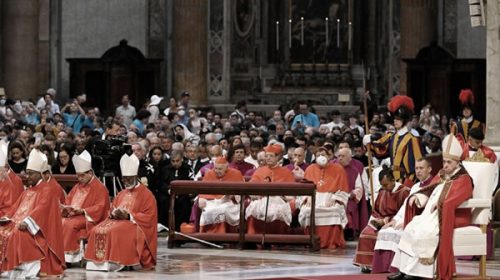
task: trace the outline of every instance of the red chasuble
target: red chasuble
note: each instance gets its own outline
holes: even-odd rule
[[[41,261],[40,275],[62,275],[65,265],[62,232],[62,225],[60,215],[60,208],[56,191],[45,182],[41,182],[35,186],[24,191],[11,210],[6,216],[11,218],[12,222],[0,227],[0,249],[1,271],[8,271],[12,270],[23,263],[39,260]],[[16,224],[21,222],[29,216],[38,226],[40,230],[33,236],[28,230],[22,231],[17,229]]]
[[[134,188],[122,190],[117,196],[113,202],[111,211],[118,208],[123,209],[130,213],[131,220],[117,220],[109,218],[105,220],[93,228],[89,233],[88,244],[85,253],[85,259],[96,263],[111,262],[126,266],[131,266],[140,264],[144,269],[152,269],[156,264],[157,242],[157,207],[154,195],[144,185],[140,184]]]
[[[79,244],[80,238],[87,238],[87,233],[96,225],[105,219],[110,207],[109,196],[107,188],[95,177],[93,177],[88,184],[84,185],[77,183],[71,190],[67,197],[66,197],[64,205],[70,206],[76,209],[81,209],[85,211],[85,215],[81,215],[62,218],[64,238],[64,251],[73,253],[79,251]]]
[[[61,204],[64,204],[66,199],[66,193],[63,187],[58,183],[56,179],[55,179],[51,176],[49,180],[46,183],[51,186],[50,187],[54,189],[56,193],[58,199]]]
[[[387,218],[389,221],[395,215],[403,204],[405,199],[409,195],[410,189],[401,184],[400,187],[395,191],[390,192],[382,188],[379,192],[372,211],[372,216],[376,219],[383,219]],[[371,268],[373,259],[374,249],[377,237],[377,231],[368,224],[361,232],[355,257],[353,263],[356,265],[363,266]]]
[[[8,173],[8,175],[11,181],[18,189],[22,189],[24,192],[24,184],[22,180],[13,170],[9,168]]]
[[[3,181],[0,181],[0,217],[6,215],[11,209],[24,190],[22,180],[20,185],[11,179],[11,174],[20,180],[20,178],[12,172],[9,172],[5,177]]]

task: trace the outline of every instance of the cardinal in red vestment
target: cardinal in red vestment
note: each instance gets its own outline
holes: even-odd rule
[[[200,194],[198,197],[198,202],[199,208],[203,210],[200,219],[200,232],[223,233],[230,232],[236,232],[236,227],[239,223],[239,204],[234,196],[214,195],[208,195]],[[239,170],[230,167],[228,162],[224,157],[220,157],[214,160],[214,168],[208,171],[203,178],[203,181],[223,181],[244,182],[244,178]]]
[[[8,145],[4,141],[0,141],[0,217],[5,215],[8,211],[9,212],[16,201],[24,190],[23,183],[19,184],[17,180],[21,181],[21,179],[13,172],[9,169],[7,160],[8,156]]]
[[[87,239],[87,233],[96,225],[105,219],[110,207],[109,196],[107,188],[103,185],[95,175],[92,169],[92,163],[90,154],[84,150],[81,154],[73,156],[72,161],[76,171],[78,182],[71,190],[66,198],[62,208],[62,217],[64,237],[64,241],[65,259],[67,263],[72,263],[79,262],[83,256],[83,246],[81,246],[81,239]]]
[[[254,200],[249,205],[246,210],[247,230],[248,234],[262,233],[266,230],[266,233],[287,233],[292,219],[292,210],[291,206],[295,206],[295,201],[293,197],[270,196],[269,198],[263,197],[254,197]],[[296,182],[292,173],[287,167],[278,166],[283,150],[279,144],[272,144],[264,148],[266,155],[266,166],[258,167],[251,178],[250,182]],[[267,216],[265,215],[267,207]]]
[[[112,204],[109,217],[89,231],[89,238],[84,257],[87,261],[87,270],[118,271],[128,266],[138,270],[143,269],[154,269],[156,264],[157,244],[157,225],[158,221],[156,200],[153,194],[142,184],[137,182],[137,174],[139,166],[139,159],[133,154],[129,157],[126,153],[120,160],[122,179],[125,189],[119,192]]]
[[[333,249],[336,248],[343,248],[345,244],[343,229],[348,222],[346,212],[346,208],[349,198],[349,187],[346,173],[340,164],[330,162],[332,155],[326,148],[320,147],[316,154],[316,162],[308,167],[305,172],[304,178],[315,183],[317,190],[316,194],[315,217],[315,232],[320,238],[320,247]],[[302,202],[302,206],[299,215],[299,222],[303,227],[307,226],[306,233],[308,232],[311,203],[310,197],[306,197]]]
[[[1,271],[7,273],[9,278],[30,278],[38,276],[62,275],[65,267],[62,237],[62,228],[59,204],[55,190],[44,181],[41,173],[48,169],[47,157],[37,149],[33,149],[28,157],[26,184],[28,188],[20,197],[10,211],[4,216],[0,218],[0,253]]]

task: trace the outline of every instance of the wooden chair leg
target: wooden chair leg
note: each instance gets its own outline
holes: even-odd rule
[[[487,279],[486,272],[486,255],[482,255],[481,257],[480,255],[479,271],[479,275],[481,279]]]

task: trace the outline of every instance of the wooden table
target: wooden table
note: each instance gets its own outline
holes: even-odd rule
[[[233,243],[239,243],[239,247],[242,249],[245,243],[259,243],[265,238],[265,243],[280,244],[309,244],[311,250],[319,250],[319,238],[315,234],[315,195],[316,189],[314,183],[287,183],[275,182],[269,183],[257,182],[212,182],[192,181],[176,180],[171,183],[170,188],[171,192],[169,214],[169,228],[175,229],[175,225],[174,206],[176,195],[185,194],[205,194],[236,195],[240,195],[240,210],[239,233],[227,233],[223,234],[207,233],[194,233],[188,235],[207,241],[216,241]],[[309,235],[287,234],[247,234],[246,229],[244,199],[248,195],[273,196],[281,196],[285,195],[298,196],[308,196],[312,197],[311,204]],[[169,234],[168,247],[173,249],[175,241],[191,241],[187,238],[176,234],[171,230]]]

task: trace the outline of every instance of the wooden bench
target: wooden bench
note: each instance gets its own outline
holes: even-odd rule
[[[67,194],[69,192],[78,181],[77,176],[74,174],[69,175],[65,174],[53,174],[52,177],[63,187]]]
[[[232,195],[239,195],[242,202],[244,201],[245,196],[253,195],[268,196],[281,196],[285,195],[298,196],[311,196],[310,235],[290,234],[246,234],[246,228],[245,211],[244,202],[240,204],[239,233],[227,233],[223,234],[207,233],[196,233],[190,234],[190,236],[207,241],[230,243],[238,243],[240,249],[243,249],[245,243],[260,243],[265,239],[265,243],[276,244],[302,244],[310,246],[310,250],[315,251],[319,250],[319,237],[315,235],[315,195],[316,189],[314,183],[289,183],[221,182],[204,182],[177,180],[172,182],[170,186],[171,192],[169,214],[169,229],[175,229],[174,205],[176,195],[185,194],[209,194]],[[168,248],[173,248],[176,241],[192,241],[189,239],[177,234],[172,230],[169,231]]]

